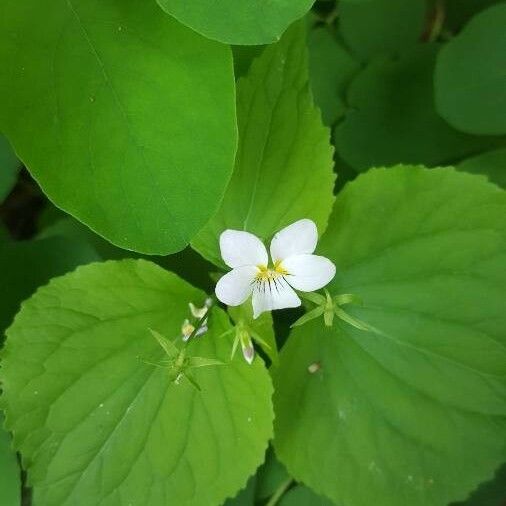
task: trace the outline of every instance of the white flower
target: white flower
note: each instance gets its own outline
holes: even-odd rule
[[[269,267],[267,250],[259,238],[248,232],[232,230],[225,230],[220,237],[220,247],[223,260],[232,270],[221,278],[216,285],[216,297],[226,305],[236,306],[245,302],[251,294],[255,319],[263,312],[276,309],[298,307],[302,302],[293,289],[308,292],[320,289],[331,281],[335,274],[335,265],[325,257],[313,255],[318,239],[316,224],[308,219],[302,219],[281,230],[273,238],[269,247],[273,265]]]

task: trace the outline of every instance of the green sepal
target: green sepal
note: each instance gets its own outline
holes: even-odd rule
[[[299,295],[302,299],[311,301],[312,302],[317,305],[321,305],[326,303],[326,299],[323,295],[313,292],[302,292],[304,293],[299,293]]]
[[[297,327],[302,325],[313,319],[317,318],[322,315],[324,311],[324,307],[320,304],[319,306],[306,313],[301,317],[294,322],[291,326],[291,328]]]
[[[360,305],[364,304],[362,298],[356,295],[352,294],[340,294],[335,296],[334,297],[333,299],[335,304],[339,306],[347,304],[354,304]]]
[[[201,357],[188,357],[188,367],[193,368],[213,366],[219,366],[226,365],[226,363],[216,359]]]
[[[169,357],[173,357],[179,353],[179,350],[172,341],[169,340],[156,331],[152,329],[148,329],[152,335],[163,349]]]

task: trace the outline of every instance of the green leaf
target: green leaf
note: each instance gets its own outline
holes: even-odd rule
[[[21,502],[21,473],[18,464],[15,452],[11,448],[11,436],[3,428],[3,417],[0,411],[0,502],[2,506],[19,506]]]
[[[245,303],[236,307],[228,306],[227,311],[234,324],[241,324],[246,326],[250,329],[252,338],[260,345],[264,352],[269,358],[273,364],[278,365],[278,350],[273,326],[273,322],[271,312],[263,312],[258,318],[254,319],[251,301]]]
[[[211,2],[207,0],[157,0],[161,8],[184,24],[207,37],[228,44],[249,45],[268,44],[279,40],[281,35],[292,22],[302,17],[311,7],[315,0],[274,0],[266,2],[265,0],[221,0],[217,2]]]
[[[332,125],[344,114],[345,108],[343,98],[346,87],[351,79],[358,69],[358,64],[338,42],[330,30],[325,27],[319,27],[308,31],[309,64],[310,80],[315,102],[321,110],[323,122],[327,125]]]
[[[343,2],[340,6],[339,27],[343,38],[353,53],[362,60],[367,60],[382,53],[397,55],[409,50],[419,43],[424,28],[426,12],[426,0],[371,0],[366,2]]]
[[[506,3],[500,3],[476,15],[458,36],[454,38],[442,49],[437,61],[435,72],[435,99],[438,112],[454,127],[465,132],[484,135],[493,135],[506,134],[506,63]]]
[[[91,264],[63,277],[54,279],[25,303],[8,331],[1,372],[8,428],[15,433],[14,445],[22,454],[34,492],[34,503],[43,506],[89,505],[174,504],[192,506],[218,504],[237,491],[263,460],[268,440],[272,435],[271,382],[262,361],[257,359],[251,366],[238,359],[224,366],[191,369],[202,392],[196,391],[187,380],[175,385],[166,369],[148,365],[142,361],[160,362],[166,355],[147,329],[155,329],[168,338],[178,336],[190,301],[203,300],[204,294],[174,275],[142,259]],[[217,338],[230,327],[225,313],[216,307],[210,316],[208,332],[190,344],[186,354],[229,361],[231,340]]]
[[[254,476],[249,479],[247,484],[245,488],[239,492],[236,497],[227,500],[224,506],[255,506],[255,491],[256,477]]]
[[[265,463],[257,470],[256,496],[257,500],[261,501],[266,499],[273,495],[276,491],[289,477],[288,473],[282,464],[277,459],[271,447],[267,452]]]
[[[356,77],[350,86],[348,100],[350,108],[345,119],[336,130],[337,149],[342,158],[357,170],[362,170],[375,166],[386,166],[398,163],[420,163],[433,166],[443,163],[493,147],[494,139],[475,137],[453,130],[436,112],[433,103],[433,71],[438,46],[434,44],[426,44],[416,48],[398,60],[380,59],[374,61]]]
[[[480,486],[475,492],[473,492],[467,501],[453,506],[503,506],[506,499],[506,491],[505,487],[506,479],[506,464],[503,464],[497,471],[493,480],[482,484]]]
[[[52,277],[61,275],[73,270],[76,266],[99,260],[99,257],[94,250],[83,241],[76,238],[55,237],[31,241],[11,242],[4,240],[0,240],[0,264],[2,268],[2,281],[0,285],[0,345],[3,340],[3,332],[11,322],[22,301],[32,295],[36,288],[47,283]]]
[[[445,26],[452,31],[458,30],[471,18],[477,13],[494,4],[498,3],[498,0],[445,0],[444,4],[445,14]]]
[[[317,320],[293,331],[280,356],[280,367],[274,371],[275,393],[275,450],[291,475],[338,503],[350,506],[442,506],[452,501],[464,499],[481,482],[491,478],[496,468],[506,459],[506,275],[506,193],[483,178],[452,170],[401,167],[372,170],[348,184],[339,196],[319,251],[337,264],[337,275],[328,288],[330,292],[344,291],[362,296],[364,306],[346,306],[351,315],[379,329],[380,333],[360,331],[334,318],[334,327],[328,330]],[[320,367],[311,373],[307,367],[314,362]]]
[[[253,46],[243,46],[237,45],[231,47],[233,55],[234,67],[235,74],[236,78],[242,77],[247,74],[252,63],[264,50],[265,46],[261,45]]]
[[[333,506],[334,503],[322,496],[317,495],[310,489],[304,486],[298,485],[290,490],[284,495],[279,503],[279,506]]]
[[[5,0],[0,8],[0,58],[3,66],[0,81],[0,126],[29,170],[52,201],[116,245],[141,252],[165,254],[183,249],[216,210],[232,171],[236,144],[233,67],[230,49],[205,39],[161,13],[153,1],[120,0],[55,0],[49,9],[45,2]]]
[[[506,189],[506,148],[504,148],[481,154],[463,161],[457,165],[458,169],[477,174],[482,174],[488,177],[490,181]]]
[[[45,227],[38,237],[42,238],[58,236],[80,240],[88,244],[98,255],[102,260],[116,260],[142,256],[116,247],[91,231],[88,227],[71,217],[67,216]],[[189,246],[183,250],[168,256],[150,256],[149,259],[178,275],[193,285],[209,292],[215,287],[208,274],[214,267]]]
[[[0,202],[4,200],[11,190],[15,183],[17,174],[20,167],[20,163],[6,138],[0,134]]]
[[[325,228],[334,198],[332,194],[334,180],[332,156],[328,130],[322,126],[319,112],[313,104],[308,82],[307,55],[304,25],[299,22],[288,31],[280,42],[265,49],[261,56],[254,61],[247,77],[238,82],[237,108],[239,131],[239,145],[234,172],[221,206],[218,212],[192,242],[192,246],[206,258],[219,266],[224,266],[219,249],[219,235],[226,229],[248,230],[265,240],[285,226],[302,218],[309,218],[315,221],[321,234]]]

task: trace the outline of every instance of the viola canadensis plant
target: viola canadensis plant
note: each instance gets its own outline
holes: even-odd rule
[[[0,0],[0,270],[0,506],[232,506],[334,505],[351,506],[497,506],[506,500],[506,0]]]

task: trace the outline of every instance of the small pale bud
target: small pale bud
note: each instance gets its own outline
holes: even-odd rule
[[[253,344],[250,336],[246,330],[243,329],[239,331],[239,337],[241,344],[242,351],[244,359],[250,364],[253,362],[255,356],[255,352]]]
[[[205,324],[199,328],[195,334],[195,338],[196,337],[200,336],[204,334],[208,331],[208,326]]]
[[[244,358],[247,362],[247,363],[251,365],[254,359],[255,354],[254,347],[251,345],[247,346],[242,346],[242,351]]]
[[[192,302],[191,303],[190,301],[189,306],[191,313],[194,318],[201,319],[207,312],[208,308],[209,307],[205,305],[201,308],[196,307]]]
[[[320,370],[321,366],[319,362],[315,362],[311,364],[310,364],[307,369],[310,374],[313,374]]]
[[[193,332],[194,332],[195,328],[189,321],[188,319],[185,319],[182,325],[181,330],[184,342],[185,341],[187,341]]]

